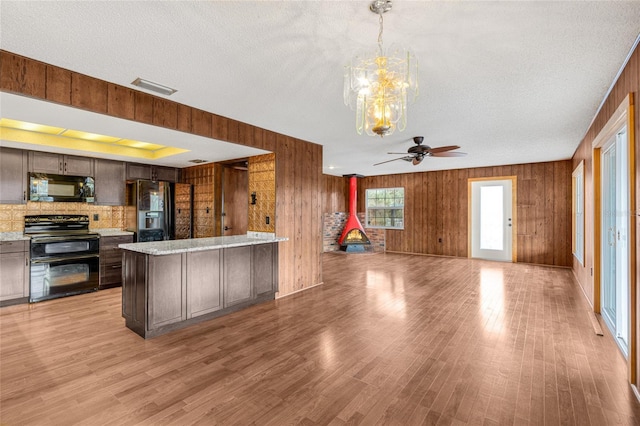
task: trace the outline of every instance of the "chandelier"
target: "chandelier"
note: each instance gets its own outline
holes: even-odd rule
[[[374,0],[370,6],[370,10],[379,15],[379,25],[378,46],[376,51],[357,54],[353,57],[350,64],[345,67],[344,84],[344,103],[356,111],[356,129],[358,134],[365,132],[369,135],[382,137],[392,134],[397,127],[401,131],[405,130],[407,118],[406,113],[408,100],[413,102],[418,93],[417,70],[417,59],[409,50],[393,45],[385,51],[382,40],[383,28],[383,13],[391,10],[392,0]]]

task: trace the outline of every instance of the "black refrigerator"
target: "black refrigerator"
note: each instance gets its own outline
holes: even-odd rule
[[[192,204],[193,194],[192,185],[159,181],[137,180],[127,182],[127,204],[125,213],[126,229],[135,233],[135,241],[142,242],[192,238]]]

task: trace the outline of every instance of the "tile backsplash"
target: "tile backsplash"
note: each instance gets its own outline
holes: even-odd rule
[[[113,228],[124,229],[124,206],[100,206],[84,203],[35,202],[28,202],[25,204],[0,204],[0,232],[22,232],[24,229],[24,215],[53,214],[59,213],[64,214],[88,214],[90,221],[90,228]],[[94,214],[98,214],[98,220],[94,220]]]

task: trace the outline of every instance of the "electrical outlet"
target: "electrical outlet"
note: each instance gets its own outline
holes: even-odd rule
[[[93,214],[93,219],[94,221],[98,221],[99,219],[99,214]]]
[[[267,225],[270,224],[270,217],[268,216],[266,216],[266,223]]]

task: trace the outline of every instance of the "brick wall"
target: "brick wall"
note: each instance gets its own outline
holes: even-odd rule
[[[338,251],[340,248],[338,241],[349,214],[345,212],[335,212],[333,213],[325,213],[323,219],[323,252]],[[370,250],[384,252],[385,250],[385,229],[374,229],[365,227],[365,232],[371,243]],[[358,213],[358,217],[361,223],[365,223],[365,213]]]

